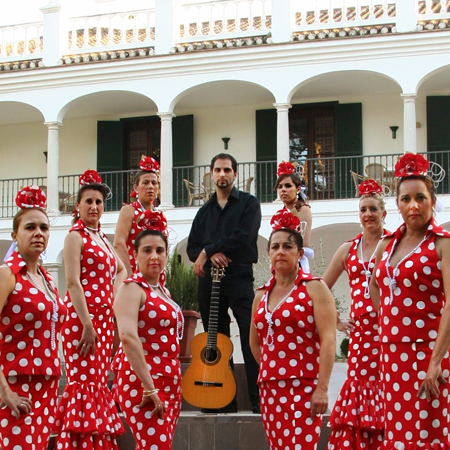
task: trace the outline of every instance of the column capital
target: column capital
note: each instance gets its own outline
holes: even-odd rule
[[[289,103],[275,103],[272,105],[276,108],[277,112],[286,112],[293,106]]]
[[[43,265],[43,266],[47,271],[58,270],[62,267],[62,263],[53,262],[49,263],[44,262]]]
[[[405,94],[400,94],[401,98],[405,101],[415,101],[417,98],[417,94],[415,93],[403,93]]]
[[[59,0],[50,0],[49,4],[46,5],[38,9],[44,14],[59,12],[61,8],[61,6],[59,2]]]
[[[161,119],[161,121],[171,121],[177,115],[172,112],[157,112],[157,114]]]
[[[50,122],[44,122],[44,126],[45,125],[50,129],[60,129],[58,128],[64,125],[61,122],[57,121],[52,121]]]

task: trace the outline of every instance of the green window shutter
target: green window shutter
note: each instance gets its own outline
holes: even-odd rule
[[[336,140],[335,155],[339,157],[345,156],[354,157],[362,156],[363,152],[362,141],[362,103],[354,103],[352,104],[338,104],[336,110]],[[335,172],[337,176],[335,178],[335,191],[341,193],[342,198],[349,198],[354,197],[355,189],[354,183],[351,176],[351,170],[362,175],[362,158],[346,158],[336,160]]]
[[[123,123],[120,121],[98,121],[97,126],[97,170],[102,176],[103,182],[108,185],[112,192],[112,198],[105,203],[105,211],[116,211],[120,209],[123,201],[128,201],[124,197],[126,192],[127,178],[126,174],[120,173],[124,168],[123,163],[124,159],[123,150]],[[101,172],[117,172],[106,174]]]
[[[178,116],[173,118],[172,125],[173,165],[174,169],[173,174],[173,199],[174,205],[179,207],[188,205],[188,194],[183,182],[183,178],[192,179],[192,169],[175,169],[178,167],[189,166],[193,166],[194,160],[194,115],[186,115],[184,116]]]
[[[273,190],[276,180],[277,139],[277,113],[275,109],[270,109],[266,110],[256,110],[256,155],[257,165],[255,173],[255,185],[256,193],[261,202],[270,202],[276,200],[276,192]]]
[[[445,179],[440,184],[437,190],[437,194],[448,193],[450,186],[449,174],[450,166],[449,156],[450,146],[450,96],[427,96],[427,150],[429,153],[438,152],[447,152],[445,153],[438,153],[434,155],[429,155],[429,160],[440,164],[446,172]]]

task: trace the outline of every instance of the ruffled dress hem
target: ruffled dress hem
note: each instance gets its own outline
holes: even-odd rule
[[[330,416],[328,426],[335,430],[346,427],[352,427],[363,430],[375,431],[384,429],[383,422],[384,421],[380,386],[378,381],[361,380],[347,379],[344,384]]]
[[[383,446],[380,448],[383,450],[450,450],[450,442],[440,443],[435,443],[427,442],[429,443],[419,442],[410,442],[388,441],[384,441]]]
[[[77,434],[81,436],[90,434],[100,436],[104,436],[108,439],[124,433],[124,428],[111,393],[106,385],[97,385],[90,383],[82,383],[76,382],[67,385],[62,395],[56,412],[55,431],[58,435],[65,434]]]

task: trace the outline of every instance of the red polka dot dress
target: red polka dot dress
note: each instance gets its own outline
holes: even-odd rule
[[[443,374],[447,382],[439,386],[440,396],[430,402],[425,398],[417,398],[419,387],[425,377],[436,338],[444,304],[446,300],[444,295],[441,265],[435,245],[437,235],[450,238],[450,234],[436,223],[433,219],[421,243],[400,261],[395,268],[390,265],[391,254],[407,229],[403,224],[395,233],[393,239],[388,245],[376,272],[377,282],[380,289],[380,306],[379,315],[381,347],[381,382],[385,412],[385,440],[382,448],[389,450],[399,449],[408,450],[433,450],[450,449],[448,441],[449,421],[448,413],[450,362],[448,351],[441,363]]]
[[[180,412],[181,406],[181,370],[178,358],[179,354],[179,342],[184,325],[181,310],[175,303],[159,296],[153,291],[141,273],[136,273],[124,283],[136,282],[146,291],[146,303],[139,309],[138,322],[138,330],[140,339],[142,343],[148,369],[154,381],[155,388],[159,390],[158,396],[167,408],[163,419],[150,415],[155,405],[151,402],[141,409],[136,406],[142,402],[143,387],[141,381],[136,375],[129,362],[121,344],[116,354],[113,369],[116,373],[114,385],[114,397],[119,403],[136,441],[136,450],[171,450],[173,436]]]
[[[100,228],[98,232],[108,249],[107,251],[96,242],[92,234],[80,219],[69,232],[79,232],[83,240],[83,248],[81,254],[81,282],[91,319],[99,340],[96,346],[95,355],[82,356],[77,346],[81,338],[83,327],[67,292],[65,300],[68,311],[68,316],[62,331],[67,383],[59,403],[56,421],[56,431],[58,435],[55,444],[55,449],[117,449],[116,436],[122,433],[124,429],[108,385],[114,329],[113,314],[113,279],[117,271],[115,254]]]
[[[261,413],[266,436],[271,450],[316,450],[319,439],[322,417],[317,415],[314,420],[310,418],[311,411],[310,400],[318,382],[319,366],[320,339],[314,322],[313,305],[306,288],[306,282],[314,278],[309,274],[304,274],[300,268],[293,290],[270,312],[267,307],[268,297],[275,283],[275,276],[265,285],[266,292],[256,310],[254,321],[260,342],[261,352],[259,378]]]
[[[135,201],[130,205],[134,207],[134,214],[132,224],[128,238],[126,244],[130,265],[133,273],[137,271],[137,264],[134,253],[134,246],[136,238],[139,233],[145,229],[138,224],[138,219],[145,211],[142,205],[139,201]],[[160,283],[165,287],[166,277],[166,271],[164,270],[160,276]]]
[[[378,331],[378,315],[370,298],[369,285],[375,262],[375,258],[365,262],[361,260],[358,250],[362,239],[362,233],[352,241],[347,258],[346,265],[352,299],[350,317],[354,322],[354,329],[350,336],[347,377],[330,417],[329,424],[332,430],[328,445],[329,450],[379,449],[382,445],[384,431],[379,369],[380,347]]]
[[[58,381],[61,373],[58,346],[59,335],[66,312],[66,307],[60,299],[55,285],[42,267],[38,268],[46,283],[46,292],[27,272],[27,265],[16,250],[5,263],[16,277],[16,284],[1,313],[0,320],[0,366],[12,391],[21,396],[31,398],[32,408],[29,414],[21,412],[19,420],[12,415],[10,407],[0,408],[0,446],[2,450],[43,450],[47,448],[51,430],[53,426],[58,394]]]

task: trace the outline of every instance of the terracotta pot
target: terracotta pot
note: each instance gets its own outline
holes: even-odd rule
[[[192,340],[195,335],[195,331],[197,324],[197,320],[201,317],[199,312],[191,310],[183,310],[182,312],[185,320],[184,331],[183,337],[180,343],[180,353],[179,358],[180,362],[185,363],[189,363],[192,358],[190,346]]]

